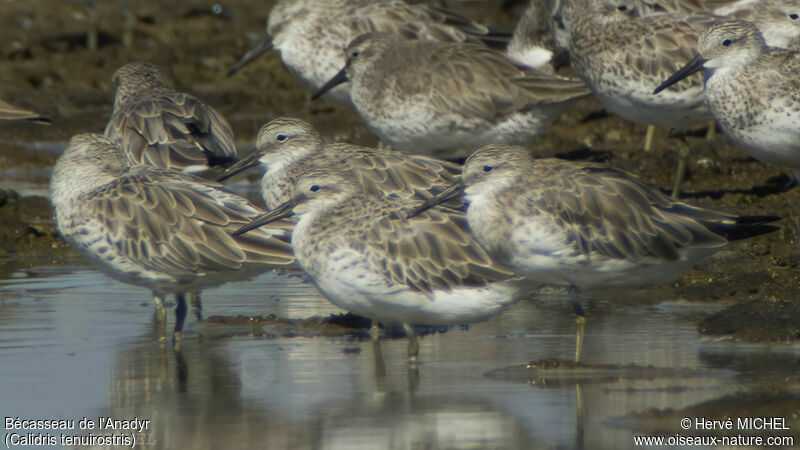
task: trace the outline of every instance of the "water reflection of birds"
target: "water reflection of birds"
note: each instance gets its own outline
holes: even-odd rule
[[[384,376],[382,391],[377,390],[368,380],[376,378],[367,358],[356,356],[342,363],[340,354],[330,352],[334,345],[323,341],[296,343],[289,339],[271,342],[229,339],[210,339],[201,346],[185,346],[181,352],[142,341],[120,348],[113,368],[108,407],[97,414],[103,416],[148,418],[153,422],[145,439],[160,448],[315,448],[322,444],[327,448],[361,449],[418,447],[430,443],[449,448],[525,448],[539,441],[517,417],[504,411],[491,401],[457,392],[421,391],[408,385],[406,367],[391,366]]]

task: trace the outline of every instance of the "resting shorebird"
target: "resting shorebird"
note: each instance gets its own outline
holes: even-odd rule
[[[387,324],[402,324],[409,336],[408,357],[416,360],[419,347],[412,325],[451,325],[485,320],[499,313],[524,293],[508,268],[494,262],[471,236],[463,213],[445,208],[432,209],[409,221],[405,215],[420,202],[399,197],[366,193],[354,178],[346,173],[328,169],[312,169],[297,178],[292,199],[236,232],[242,234],[283,217],[297,214],[298,220],[292,236],[292,244],[298,263],[308,273],[319,290],[335,305],[359,315]]]
[[[546,131],[550,124],[576,100],[589,95],[589,91],[580,80],[570,80],[541,72],[517,68],[504,54],[485,47],[467,43],[447,43],[406,39],[396,34],[362,34],[347,47],[347,62],[344,68],[316,93],[315,98],[342,82],[350,80],[352,100],[359,114],[370,129],[383,141],[395,149],[410,153],[425,154],[451,158],[465,156],[475,149],[491,143],[524,144]]]
[[[289,241],[292,225],[289,221],[280,221],[244,236],[230,236],[233,232],[264,212],[221,185],[179,171],[139,165],[128,165],[128,161],[116,144],[103,135],[88,133],[75,136],[55,165],[50,188],[50,200],[54,204],[59,233],[101,271],[119,281],[149,288],[153,294],[157,307],[161,338],[165,336],[165,311],[162,303],[166,295],[173,292],[177,298],[175,338],[179,339],[186,312],[185,293],[198,293],[203,289],[230,281],[247,279],[272,268],[291,264],[294,260]]]
[[[704,258],[726,247],[730,242],[774,231],[779,228],[766,224],[780,218],[769,216],[738,216],[696,207],[670,198],[646,185],[628,173],[599,164],[549,159],[533,159],[528,151],[519,147],[491,145],[474,152],[466,161],[462,180],[412,212],[410,218],[441,202],[463,195],[468,202],[467,219],[475,238],[493,258],[535,283],[563,283],[568,286],[579,320],[576,361],[580,356],[584,322],[579,294],[606,289],[627,289],[669,281]]]
[[[366,190],[380,192],[385,195],[393,194],[425,201],[459,178],[462,166],[433,158],[420,155],[409,155],[395,151],[386,151],[340,143],[326,143],[311,125],[299,119],[283,117],[268,122],[260,129],[257,137],[255,150],[242,158],[226,170],[220,178],[220,182],[253,166],[260,165],[266,168],[261,183],[262,196],[268,208],[273,208],[291,199],[294,183],[297,176],[312,168],[329,168],[350,172]]]
[[[162,168],[175,168],[191,172],[204,170],[214,166],[226,166],[236,161],[236,150],[230,125],[218,112],[188,94],[175,91],[166,86],[157,67],[148,63],[130,63],[118,69],[112,78],[116,87],[116,94],[111,118],[105,130],[105,135],[117,142],[132,162]]]

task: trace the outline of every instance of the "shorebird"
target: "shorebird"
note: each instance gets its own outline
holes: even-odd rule
[[[186,312],[185,295],[230,281],[243,280],[275,267],[291,264],[294,260],[289,241],[292,225],[282,220],[244,236],[231,236],[232,232],[259,216],[263,211],[221,185],[175,170],[139,165],[131,165],[117,144],[101,134],[88,133],[75,136],[55,165],[50,188],[50,199],[54,207],[59,232],[66,240],[102,272],[119,281],[149,288],[156,302],[161,338],[165,337],[165,313],[163,301],[168,293],[175,293],[177,302],[174,339],[179,340]]]
[[[315,94],[314,98],[349,79],[351,83],[351,98],[359,114],[367,125],[383,142],[400,151],[451,158],[464,156],[473,150],[489,143],[524,144],[543,133],[552,122],[576,100],[589,95],[589,91],[580,80],[567,79],[536,71],[519,69],[504,54],[485,47],[467,43],[447,43],[407,39],[395,34],[376,33],[359,36],[346,48],[347,62],[344,68]]]
[[[750,22],[733,20],[712,25],[700,36],[697,53],[688,63],[656,88],[654,95],[695,72],[702,71],[705,78],[705,94],[711,110],[724,132],[736,146],[758,160],[787,167],[793,171],[795,180],[800,176],[800,52],[768,47],[758,29]]]
[[[267,21],[266,34],[244,57],[228,71],[229,76],[273,48],[278,51],[285,66],[302,84],[313,92],[317,90],[345,64],[344,49],[354,39],[362,34],[373,32],[385,32],[401,34],[408,37],[449,42],[469,42],[502,45],[510,39],[510,32],[496,28],[484,26],[452,12],[430,6],[408,4],[402,1],[362,0],[279,0],[271,10]],[[351,105],[348,87],[344,85],[331,91],[324,99],[336,104]]]
[[[421,203],[397,196],[368,194],[351,175],[330,169],[311,169],[296,179],[292,199],[235,232],[241,235],[275,220],[294,215],[299,217],[292,235],[292,244],[298,263],[308,273],[319,290],[336,306],[384,324],[402,324],[409,337],[408,355],[410,360],[416,359],[419,347],[412,325],[450,325],[474,322],[490,318],[518,299],[522,293],[510,270],[492,260],[470,234],[463,213],[445,208],[432,209],[408,221],[405,214]]]
[[[667,282],[708,256],[728,246],[730,242],[774,231],[779,228],[766,224],[780,219],[772,216],[740,216],[696,207],[670,198],[646,185],[628,173],[599,164],[549,159],[534,159],[525,148],[491,145],[476,151],[466,160],[462,180],[412,212],[411,217],[453,197],[465,196],[469,206],[466,214],[470,229],[477,240],[493,258],[535,283],[562,283],[567,285],[578,317],[579,330],[576,351],[576,361],[580,358],[584,322],[580,299],[583,293],[611,289],[626,289]]]
[[[253,166],[260,165],[266,168],[261,183],[262,196],[268,208],[273,208],[291,199],[295,177],[312,168],[332,168],[352,173],[364,189],[388,195],[392,194],[425,201],[459,178],[462,166],[433,158],[419,155],[409,155],[394,151],[384,151],[342,143],[327,143],[310,124],[299,119],[288,117],[281,117],[268,122],[259,130],[254,151],[243,157],[225,171],[218,181],[222,181]]]
[[[201,171],[214,166],[226,166],[236,161],[236,150],[233,140],[233,132],[229,124],[217,111],[188,94],[175,91],[167,87],[158,68],[150,63],[130,63],[119,68],[112,78],[116,88],[113,112],[104,134],[117,142],[132,162],[162,168],[175,168],[190,172]]]
[[[685,15],[677,14],[655,14],[638,17],[633,0],[592,0],[588,2],[565,0],[558,17],[567,34],[571,66],[607,109],[627,120],[637,123],[669,127],[679,133],[681,143],[679,164],[673,194],[676,199],[679,195],[680,186],[685,174],[689,151],[684,138],[684,131],[694,124],[711,119],[711,113],[704,100],[701,77],[692,77],[673,87],[662,97],[651,96],[653,86],[675,71],[694,51],[699,34],[718,17],[706,14]]]

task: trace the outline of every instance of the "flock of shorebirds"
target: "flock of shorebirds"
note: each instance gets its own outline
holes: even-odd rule
[[[267,50],[277,51],[288,69],[319,97],[355,108],[369,128],[392,150],[326,142],[309,123],[290,117],[275,118],[259,130],[254,151],[238,160],[231,127],[219,113],[192,96],[168,88],[155,65],[128,63],[113,74],[117,94],[105,134],[88,133],[75,136],[54,168],[50,193],[61,235],[111,278],[151,289],[165,330],[164,296],[177,295],[175,339],[179,339],[187,308],[186,295],[199,304],[200,290],[296,262],[331,303],[372,320],[376,338],[379,324],[402,324],[409,336],[408,358],[415,359],[419,348],[413,326],[462,324],[488,319],[543,284],[565,284],[579,318],[578,359],[583,319],[581,295],[603,289],[626,289],[666,281],[734,241],[778,230],[775,216],[740,216],[693,206],[677,199],[680,174],[672,198],[648,186],[629,173],[600,164],[534,158],[525,146],[577,100],[593,94],[610,111],[635,122],[671,127],[680,133],[698,122],[715,119],[732,143],[759,160],[800,170],[800,5],[796,0],[533,0],[513,33],[484,25],[436,7],[377,0],[279,0],[270,13],[265,38],[231,70],[231,74]],[[268,211],[262,210],[219,182],[256,165],[263,165],[262,192]],[[216,164],[226,167],[217,183],[197,174]],[[557,75],[566,62],[579,78]],[[463,165],[440,159],[469,156]]]

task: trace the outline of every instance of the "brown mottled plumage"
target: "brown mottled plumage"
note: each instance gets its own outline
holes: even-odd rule
[[[632,0],[594,0],[584,4],[569,0],[562,13],[564,22],[570,34],[569,49],[573,68],[602,103],[613,112],[633,122],[665,126],[682,131],[700,121],[710,119],[710,113],[704,102],[702,92],[702,77],[692,77],[670,89],[669,95],[660,98],[652,95],[652,88],[672,73],[693,54],[699,34],[717,18],[709,15],[690,15],[657,14],[640,18],[631,14]]]
[[[562,280],[583,290],[614,287],[633,287],[668,280],[680,271],[724,247],[731,241],[776,230],[775,226],[763,225],[778,218],[738,216],[697,207],[670,198],[646,185],[628,173],[599,164],[547,159],[533,159],[528,151],[519,147],[491,145],[477,151],[468,158],[464,166],[463,184],[469,205],[467,215],[470,226],[479,242],[495,257],[526,275],[541,281]],[[451,190],[417,210],[422,210],[452,196],[460,190]]]
[[[635,0],[564,0],[560,15],[564,29],[572,66],[575,71],[607,109],[627,120],[641,124],[665,126],[676,130],[681,138],[680,156],[672,195],[678,198],[689,155],[689,149],[683,138],[683,133],[694,124],[711,119],[711,114],[704,100],[702,80],[699,76],[690,78],[675,86],[662,96],[652,96],[653,87],[679,67],[682,61],[695,50],[697,36],[717,17],[706,14],[653,14],[640,17],[635,13]],[[644,148],[650,147],[647,141]]]
[[[409,155],[393,151],[384,151],[341,143],[327,144],[311,125],[299,119],[283,117],[271,121],[263,126],[258,133],[255,150],[227,169],[221,180],[259,164],[266,168],[262,181],[262,194],[268,208],[273,208],[291,199],[295,177],[312,168],[331,168],[349,172],[364,189],[388,195],[394,194],[400,197],[425,201],[459,178],[462,166],[433,158],[419,155]]]
[[[537,71],[519,69],[503,54],[488,48],[467,43],[446,43],[405,39],[397,35],[375,33],[363,35],[353,41],[347,48],[347,63],[342,72],[317,93],[323,92],[345,78],[351,80],[351,97],[359,113],[371,130],[382,140],[400,151],[455,157],[492,142],[524,144],[544,132],[552,121],[576,100],[590,94],[581,81],[557,77]]]
[[[279,218],[294,214],[298,216],[298,222],[292,235],[292,244],[299,264],[309,274],[320,291],[337,306],[377,321],[403,324],[410,334],[409,357],[416,357],[417,347],[411,324],[448,325],[482,320],[492,316],[517,299],[520,293],[511,270],[493,261],[471,235],[462,213],[443,208],[431,210],[411,220],[406,220],[406,214],[418,203],[399,197],[365,193],[357,181],[345,173],[329,169],[312,169],[297,178],[292,199],[239,231],[243,233]]]
[[[656,11],[664,11],[683,14],[692,13],[704,13],[744,20],[754,23],[761,32],[769,46],[800,50],[800,3],[794,0],[649,0],[641,0],[644,6]]]
[[[451,12],[426,5],[411,5],[402,1],[358,0],[279,0],[270,12],[265,37],[236,64],[228,73],[233,74],[263,53],[274,48],[279,51],[284,64],[307,88],[316,91],[345,64],[344,49],[354,39],[363,33],[380,32],[397,33],[411,38],[449,42],[470,42],[503,45],[511,37],[508,32],[484,26]],[[348,86],[340,86],[325,96],[327,100],[340,104],[350,104]]]
[[[120,149],[104,135],[86,133],[75,136],[55,166],[51,183],[50,198],[55,208],[59,231],[66,240],[105,273],[118,280],[151,289],[158,305],[167,293],[175,293],[179,302],[185,305],[184,294],[229,281],[246,279],[273,267],[291,264],[294,260],[289,241],[292,224],[283,220],[247,236],[231,237],[231,233],[264,212],[219,184],[174,170],[138,165],[130,166]],[[175,330],[180,333],[181,317]]]
[[[133,162],[161,168],[199,170],[218,165],[226,166],[236,161],[236,150],[230,125],[217,111],[188,94],[175,91],[166,86],[157,67],[148,63],[131,63],[119,68],[112,78],[116,87],[116,93],[112,115],[105,129],[105,135],[119,143],[125,153]]]

